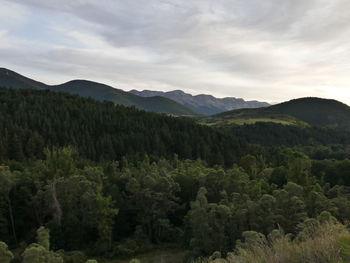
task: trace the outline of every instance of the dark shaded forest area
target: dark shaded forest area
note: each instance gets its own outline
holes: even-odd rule
[[[269,124],[259,124],[217,129],[199,125],[192,120],[151,113],[67,94],[47,91],[0,89],[0,240],[6,243],[15,255],[15,262],[32,262],[29,255],[45,254],[48,262],[85,262],[86,257],[127,258],[157,247],[176,247],[187,250],[189,259],[201,256],[209,256],[218,251],[225,257],[247,239],[247,235],[263,234],[267,235],[277,229],[296,237],[304,225],[311,220],[344,223],[350,219],[350,164],[347,148],[349,138],[346,132],[319,128],[301,128]],[[4,243],[0,243],[0,251],[7,251]]]

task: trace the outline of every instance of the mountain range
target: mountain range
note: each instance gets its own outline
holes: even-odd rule
[[[140,91],[132,90],[129,92],[139,96],[146,97],[159,96],[168,98],[173,100],[191,109],[204,115],[211,115],[232,110],[236,109],[247,108],[257,108],[270,106],[271,105],[265,102],[253,101],[246,101],[241,98],[229,97],[221,98],[217,98],[211,95],[199,94],[201,95],[193,95],[186,93],[181,90],[176,90],[167,92],[146,90]]]
[[[140,109],[155,112],[187,116],[208,115],[214,114],[234,109],[245,108],[252,108],[270,106],[267,103],[255,101],[246,101],[242,99],[232,98],[216,98],[210,95],[199,95],[193,96],[180,90],[170,92],[150,91],[138,91],[134,90],[127,92],[101,83],[85,80],[74,80],[58,85],[49,85],[29,78],[5,68],[0,68],[0,86],[4,87],[17,88],[47,89],[59,92],[66,92],[79,95],[85,97],[89,97],[101,101],[111,101],[116,104],[121,104],[127,106],[134,106]]]
[[[0,87],[5,87],[21,89],[22,88],[28,88],[40,90],[48,89],[57,92],[65,92],[79,95],[83,97],[89,97],[99,101],[110,101],[116,104],[135,107],[143,110],[185,116],[192,116],[197,118],[200,122],[212,125],[251,124],[258,122],[272,122],[289,125],[308,126],[328,127],[346,130],[350,130],[350,107],[340,102],[335,100],[316,98],[311,97],[296,99],[278,104],[272,106],[264,102],[254,101],[246,101],[242,99],[230,97],[224,98],[216,98],[210,95],[198,95],[194,96],[179,90],[167,92],[145,90],[141,91],[132,90],[128,92],[100,83],[86,80],[74,80],[58,85],[50,85],[28,78],[8,69],[0,68]]]
[[[128,92],[103,84],[91,81],[83,80],[74,80],[58,85],[50,85],[30,79],[10,70],[1,67],[0,72],[0,86],[4,87],[15,88],[47,89],[58,92],[66,92],[79,95],[83,97],[89,97],[101,101],[110,101],[116,104],[119,104],[127,106],[134,106],[140,109],[155,112],[180,115],[198,115],[198,113],[170,99],[158,96],[146,98],[138,96]]]

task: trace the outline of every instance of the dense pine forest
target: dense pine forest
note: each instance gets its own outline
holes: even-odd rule
[[[156,249],[174,248],[185,252],[181,258],[173,258],[171,262],[348,262],[350,254],[350,234],[344,225],[350,220],[350,185],[349,132],[330,128],[298,127],[268,123],[216,128],[198,124],[194,120],[147,112],[68,94],[41,90],[0,88],[0,262],[49,263],[73,263],[96,262],[92,258],[114,262],[127,262],[141,254]],[[286,259],[278,261],[282,250]],[[318,257],[319,261],[309,261]]]
[[[220,131],[197,125],[193,121],[188,119],[174,118],[164,115],[142,111],[133,108],[116,105],[110,102],[103,103],[73,95],[48,91],[42,91],[27,89],[2,89],[0,91],[0,120],[2,125],[0,132],[0,159],[10,159],[20,161],[27,159],[43,158],[43,151],[45,147],[53,147],[72,146],[77,149],[82,156],[94,161],[113,160],[120,160],[124,156],[139,158],[146,154],[155,158],[163,157],[172,158],[174,154],[178,154],[180,158],[202,159],[212,164],[223,164],[229,166],[236,160],[242,151],[250,151],[247,145],[229,133],[224,134]]]

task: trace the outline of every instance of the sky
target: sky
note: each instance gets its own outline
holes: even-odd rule
[[[58,84],[74,79],[87,79],[104,83],[123,90],[142,89],[167,91],[180,89],[192,94],[211,94],[218,97],[237,97],[272,102],[278,102],[300,97],[313,96],[336,99],[350,105],[350,0],[73,0],[0,0],[0,67],[5,67],[24,75],[49,84]]]

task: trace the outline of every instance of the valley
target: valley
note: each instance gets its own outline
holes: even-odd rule
[[[30,255],[38,253],[57,259],[52,263],[73,262],[84,263],[89,257],[107,263],[128,262],[182,262],[186,259],[196,262],[203,256],[212,260],[219,258],[225,262],[233,262],[229,255],[245,258],[244,253],[255,253],[252,247],[241,246],[241,244],[255,244],[254,237],[268,238],[280,228],[287,233],[283,240],[294,251],[299,246],[309,247],[314,242],[326,243],[322,236],[306,236],[305,243],[287,239],[288,235],[301,236],[307,230],[310,219],[317,227],[331,229],[335,240],[349,235],[342,225],[350,216],[349,211],[350,131],[346,129],[348,122],[348,106],[335,101],[313,98],[303,98],[259,109],[241,109],[206,117],[193,117],[154,113],[66,92],[35,88],[4,88],[0,89],[0,162],[1,193],[0,198],[0,233],[3,241],[0,245],[0,252],[18,260],[29,260]],[[348,257],[345,249],[330,252],[337,258]],[[18,240],[31,244],[19,248]],[[276,243],[266,244],[266,252]],[[76,83],[71,82],[73,90]],[[307,114],[301,115],[306,108]]]

